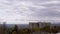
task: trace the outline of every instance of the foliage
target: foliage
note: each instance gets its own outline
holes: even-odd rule
[[[15,25],[12,31],[12,34],[14,34],[18,33],[18,27],[19,26]]]

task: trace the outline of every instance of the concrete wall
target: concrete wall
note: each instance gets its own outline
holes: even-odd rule
[[[42,28],[46,26],[50,26],[52,24],[50,23],[39,22],[30,22],[29,24],[29,28]]]
[[[29,23],[29,28],[38,28],[39,26],[39,24],[37,23]]]

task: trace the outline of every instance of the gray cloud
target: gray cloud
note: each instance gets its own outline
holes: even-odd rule
[[[39,20],[43,21],[45,20],[50,21],[48,20],[52,21],[50,20],[59,21],[60,21],[59,18],[60,20],[59,16],[60,18],[60,7],[59,9],[60,5],[60,0],[0,0],[0,15],[1,19],[0,17],[1,21],[13,22],[24,22],[22,23],[26,22],[27,23],[29,21],[36,21],[34,20],[41,21]],[[56,17],[56,20],[55,19]],[[22,20],[23,21],[21,21],[21,20]]]

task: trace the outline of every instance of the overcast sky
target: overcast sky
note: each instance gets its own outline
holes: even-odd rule
[[[14,24],[12,23],[19,24],[19,23],[22,24],[28,24],[30,20],[31,21],[46,21],[59,22],[60,20],[60,1],[58,0],[0,0],[0,21],[2,22],[6,21],[4,22],[7,22],[7,24]]]

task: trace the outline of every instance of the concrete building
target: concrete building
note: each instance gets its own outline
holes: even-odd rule
[[[39,28],[42,28],[46,26],[51,26],[51,23],[49,22],[39,22]]]
[[[4,24],[0,24],[0,34],[7,34],[7,30],[5,25],[6,25],[4,21]]]
[[[3,31],[2,24],[0,24],[0,34],[3,34]]]
[[[29,28],[42,28],[46,26],[50,26],[52,24],[48,22],[30,22],[29,24]]]
[[[29,28],[38,28],[39,27],[39,23],[35,22],[30,22],[29,24]]]

